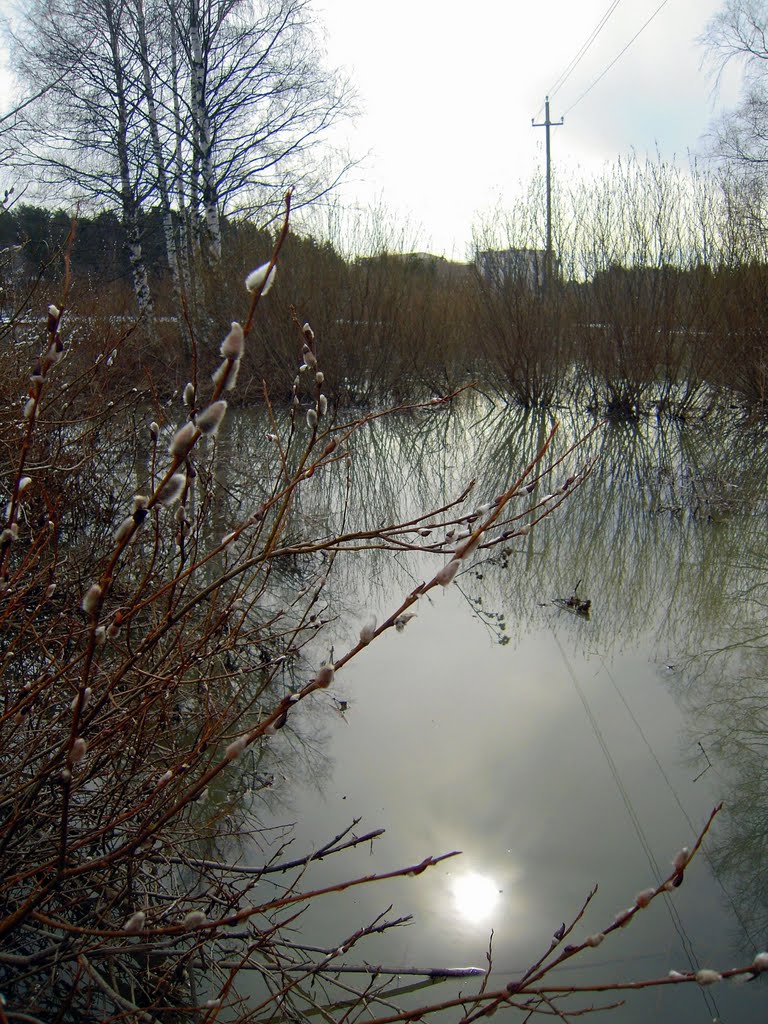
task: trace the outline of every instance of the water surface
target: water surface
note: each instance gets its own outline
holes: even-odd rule
[[[596,470],[562,508],[525,538],[478,556],[452,586],[419,601],[416,616],[400,634],[391,630],[358,655],[275,742],[274,783],[267,802],[253,799],[261,823],[293,823],[295,854],[318,847],[359,818],[358,833],[383,826],[387,833],[372,844],[311,866],[301,884],[313,887],[418,863],[427,856],[460,849],[463,854],[418,876],[359,888],[314,903],[297,928],[301,941],[334,948],[392,904],[391,916],[413,914],[412,923],[367,940],[338,962],[406,967],[485,966],[491,931],[494,984],[499,988],[544,953],[556,928],[574,917],[592,886],[600,886],[574,938],[599,931],[644,888],[667,876],[677,849],[690,844],[717,802],[726,805],[681,888],[557,974],[559,985],[663,977],[671,970],[736,966],[765,946],[768,898],[764,866],[766,692],[763,617],[766,461],[764,437],[735,423],[698,428],[655,422],[601,426],[567,465],[599,456]],[[346,524],[390,522],[444,502],[477,479],[467,511],[504,489],[535,452],[552,423],[472,399],[450,411],[378,421],[359,437],[344,484],[331,475],[313,480],[301,494],[296,517],[322,534],[339,528],[342,504]],[[314,658],[342,655],[371,615],[386,618],[418,581],[431,577],[445,558],[429,552],[369,552],[340,556],[325,592],[323,614],[331,622]],[[618,1022],[755,1021],[765,1014],[764,984],[653,989],[630,995],[625,1007],[603,1017]],[[260,486],[250,445],[261,429],[244,413],[228,438],[227,477],[230,493],[243,499]],[[591,425],[564,415],[554,449],[557,454]],[[557,606],[576,586],[592,603],[589,619]],[[449,998],[455,982],[419,992],[423,1003]],[[614,998],[595,994],[570,1005],[602,1005]],[[379,1003],[372,1018],[393,1011]],[[263,857],[263,837],[251,856]]]

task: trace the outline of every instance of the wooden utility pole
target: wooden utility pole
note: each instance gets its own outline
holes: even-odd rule
[[[549,292],[552,275],[552,244],[551,205],[551,163],[550,130],[551,126],[561,126],[564,122],[563,117],[557,122],[550,121],[550,113],[549,98],[548,95],[545,99],[545,121],[537,124],[532,118],[532,127],[545,127],[546,177],[546,242],[544,276],[544,293]]]

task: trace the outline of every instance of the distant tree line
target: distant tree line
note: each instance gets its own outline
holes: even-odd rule
[[[571,402],[614,416],[635,417],[651,411],[675,415],[698,414],[716,402],[737,400],[752,410],[768,411],[768,265],[765,242],[754,214],[754,190],[727,176],[687,175],[668,165],[627,161],[596,181],[556,191],[556,261],[562,272],[545,293],[526,273],[484,274],[482,262],[458,264],[428,254],[386,251],[365,258],[343,253],[335,242],[292,233],[286,242],[274,291],[258,327],[259,339],[243,360],[242,400],[261,401],[264,380],[275,400],[290,399],[301,345],[296,320],[309,320],[324,344],[328,398],[335,403],[367,405],[444,392],[475,379],[502,398],[533,409]],[[244,218],[221,218],[225,259],[212,266],[196,263],[195,308],[188,321],[177,316],[165,251],[162,212],[149,207],[139,222],[159,319],[140,317],[141,330],[163,334],[157,347],[150,336],[134,353],[125,374],[138,381],[143,371],[138,358],[158,364],[160,382],[171,379],[190,363],[180,342],[185,326],[192,333],[202,373],[213,367],[224,328],[244,310],[244,276],[270,254],[271,232]],[[115,213],[80,218],[71,263],[81,285],[73,295],[75,310],[122,311],[130,319],[140,311],[133,292],[124,225]],[[18,204],[0,215],[6,279],[21,268],[31,278],[43,267],[51,279],[61,264],[53,258],[69,227],[68,215]],[[540,249],[543,203],[535,180],[529,194],[477,236],[477,252],[528,253]],[[511,258],[497,263],[513,268],[521,262]],[[8,257],[8,244],[23,247]]]

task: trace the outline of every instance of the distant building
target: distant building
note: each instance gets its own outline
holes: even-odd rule
[[[546,273],[546,251],[535,249],[506,249],[481,251],[476,254],[476,265],[479,273],[482,278],[501,287],[508,282],[514,282],[523,285],[532,291],[539,292],[544,290]],[[559,272],[559,262],[553,258],[552,271],[556,278]]]

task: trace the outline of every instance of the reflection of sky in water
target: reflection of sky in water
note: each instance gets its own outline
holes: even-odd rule
[[[523,637],[517,647],[492,645],[455,590],[426,603],[402,635],[388,634],[338,677],[338,690],[350,703],[344,721],[337,717],[327,746],[333,768],[320,793],[311,783],[291,789],[291,819],[297,820],[301,847],[337,833],[359,815],[362,829],[384,826],[388,832],[371,848],[312,868],[312,885],[417,863],[426,856],[461,849],[464,854],[418,876],[363,888],[314,906],[304,922],[305,939],[335,944],[394,902],[395,914],[414,913],[414,923],[359,948],[356,958],[402,966],[484,965],[489,933],[494,930],[494,963],[499,980],[525,967],[546,948],[555,929],[578,909],[593,883],[601,885],[577,937],[604,928],[638,891],[654,881],[654,861],[665,874],[677,849],[693,837],[685,815],[698,827],[721,795],[714,775],[693,783],[693,772],[682,766],[678,741],[681,717],[644,650],[625,651],[607,666],[597,657],[582,657],[568,641],[591,626],[554,612],[551,628]],[[731,964],[733,921],[703,857],[698,859],[674,899],[674,919],[660,900],[629,927],[580,962],[596,966],[590,974],[570,968],[560,973],[572,980],[649,977],[688,967],[691,946],[700,964]],[[660,1021],[674,1020],[683,1007],[691,1020],[710,1020],[698,990],[634,997],[621,1020],[643,1020],[650,1000]],[[575,673],[612,761],[608,763],[568,672]],[[752,992],[735,996],[722,987],[714,994],[718,1005],[753,1006]],[[569,666],[553,642],[553,631],[559,635]],[[648,739],[660,764],[648,753]]]
[[[495,981],[499,987],[546,950],[554,931],[575,914],[594,883],[600,886],[574,938],[600,930],[644,888],[668,873],[675,851],[692,840],[713,806],[725,795],[723,777],[713,770],[695,781],[702,767],[696,739],[673,696],[667,673],[669,617],[703,570],[686,531],[663,530],[660,566],[632,562],[645,546],[627,552],[617,578],[618,552],[597,542],[591,562],[584,547],[579,564],[568,563],[593,512],[579,516],[577,500],[541,543],[547,550],[529,576],[513,556],[508,570],[486,569],[482,587],[470,574],[458,581],[469,597],[483,595],[486,611],[503,612],[512,643],[499,645],[457,587],[431,595],[402,634],[388,632],[338,674],[333,690],[317,696],[326,706],[328,777],[295,781],[284,794],[291,808],[281,818],[298,822],[292,852],[317,846],[361,816],[358,832],[385,826],[386,834],[373,845],[311,866],[304,883],[308,887],[416,864],[425,857],[459,849],[463,853],[414,878],[377,883],[314,903],[301,922],[305,941],[336,945],[393,903],[392,915],[414,914],[413,924],[373,938],[350,954],[350,960],[402,966],[483,965],[492,928]],[[698,857],[671,901],[658,900],[627,928],[558,973],[561,983],[637,979],[698,966],[730,966],[750,955],[727,898],[703,855]],[[760,1019],[761,985],[737,990],[722,985],[707,993],[691,988],[632,994],[626,1008],[601,1019],[632,1022],[727,1021],[739,1024]],[[379,566],[375,573],[360,572],[345,604],[383,616],[394,608],[409,585]],[[547,566],[573,583],[582,574],[594,604],[591,622],[542,604],[559,592],[546,580]],[[351,619],[338,625],[337,635],[353,643],[360,623]],[[598,491],[600,517],[617,522],[604,491]],[[303,708],[299,732],[312,735],[314,711]],[[334,697],[349,701],[344,716],[334,712]],[[677,575],[683,562],[690,563],[693,583]],[[667,578],[677,596],[674,601],[658,585]],[[668,560],[677,548],[681,564]]]

